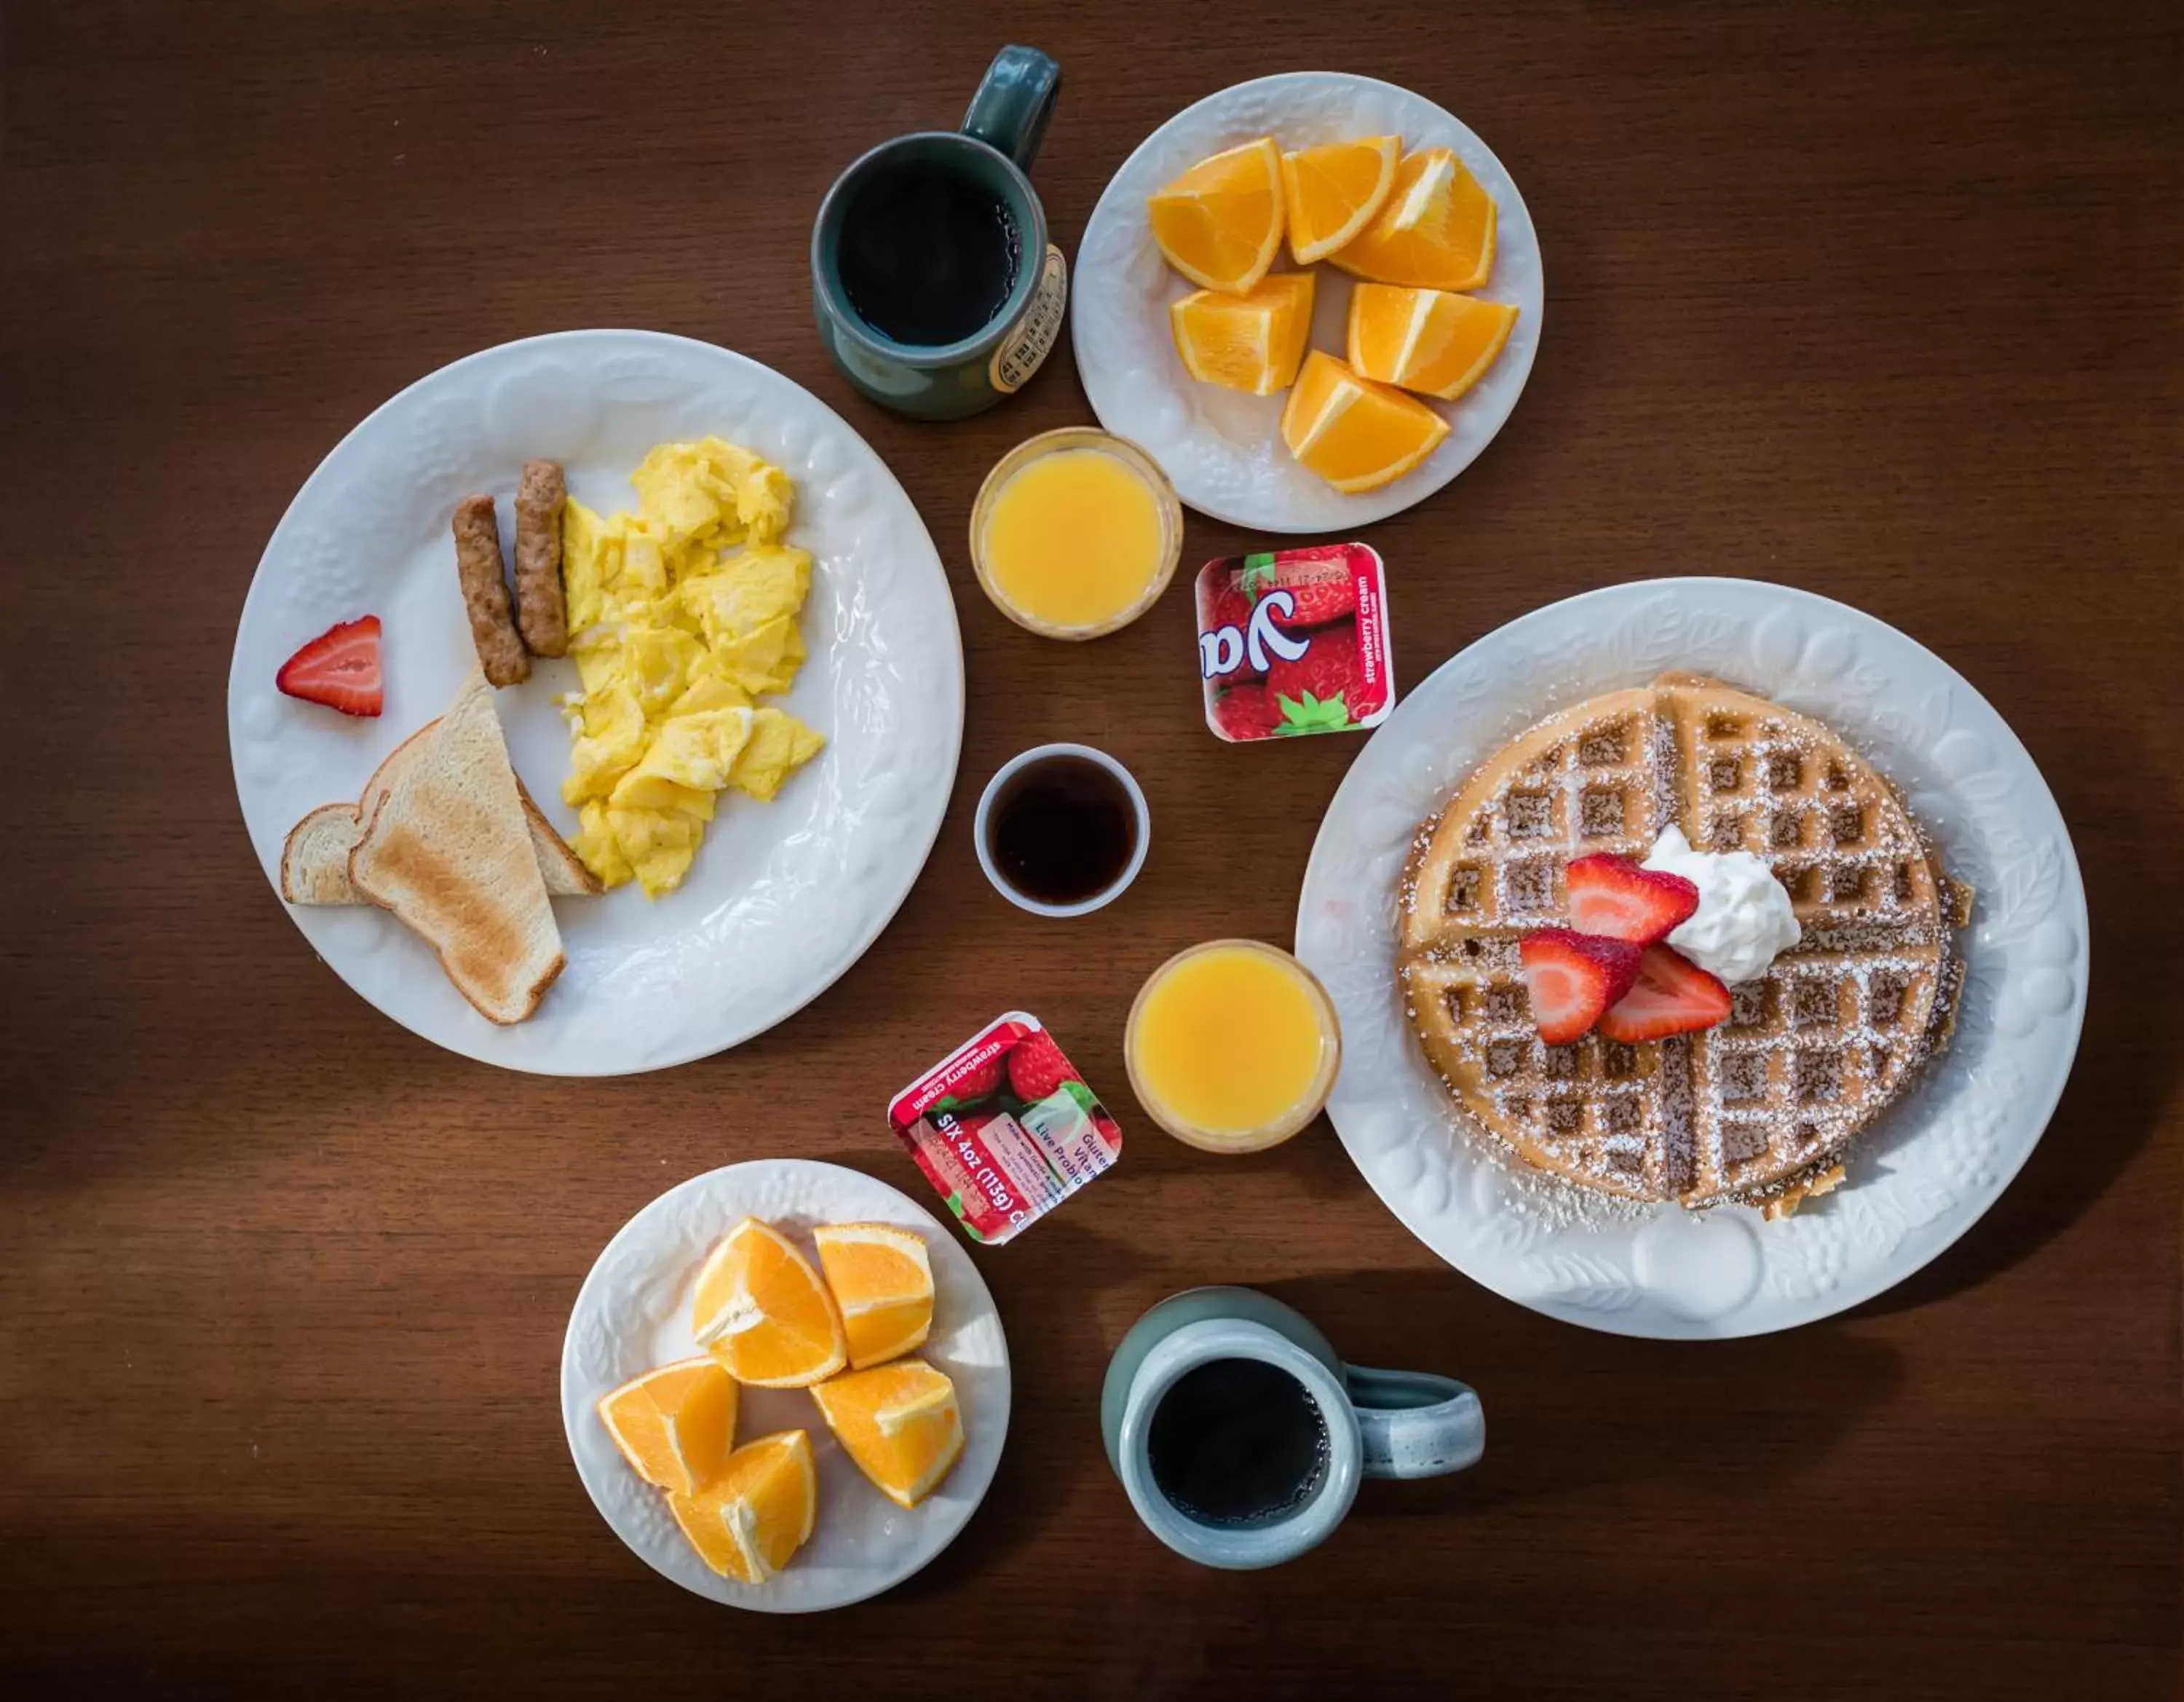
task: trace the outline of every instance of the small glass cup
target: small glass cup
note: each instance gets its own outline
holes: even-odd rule
[[[974,847],[981,867],[994,888],[1015,906],[1033,914],[1056,919],[1089,915],[1112,902],[1131,886],[1144,865],[1149,850],[1150,829],[1149,806],[1138,781],[1120,761],[1095,746],[1057,742],[1029,748],[1012,758],[994,773],[982,793],[973,819]],[[1021,889],[1005,873],[993,843],[994,810],[1011,781],[1025,770],[1055,758],[1074,759],[1103,770],[1114,779],[1128,803],[1132,815],[1132,843],[1117,875],[1097,891],[1070,902],[1048,902]]]
[[[1125,1028],[1125,1062],[1132,1087],[1146,1114],[1168,1134],[1192,1147],[1218,1154],[1244,1154],[1266,1150],[1295,1136],[1323,1111],[1340,1071],[1341,1050],[1340,1020],[1332,999],[1316,976],[1291,954],[1257,940],[1224,938],[1201,943],[1173,956],[1149,976],[1135,998]],[[1276,1117],[1251,1130],[1211,1129],[1190,1121],[1168,1105],[1148,1083],[1139,1062],[1139,1034],[1151,994],[1177,968],[1190,959],[1214,951],[1245,950],[1273,960],[1293,975],[1315,1010],[1319,1023],[1319,1056],[1314,1074],[1303,1093]]]
[[[981,587],[994,606],[1016,624],[1043,637],[1075,642],[1100,637],[1129,625],[1150,609],[1169,584],[1180,558],[1184,526],[1182,508],[1172,483],[1154,459],[1135,443],[1091,427],[1067,427],[1040,433],[1014,447],[994,466],[977,493],[970,520],[969,542],[972,560]],[[1065,626],[1043,621],[1015,607],[1001,592],[990,572],[984,541],[996,498],[1012,476],[1030,462],[1056,452],[1093,448],[1111,455],[1144,481],[1152,494],[1160,516],[1162,560],[1142,594],[1127,608],[1104,620],[1082,626]]]

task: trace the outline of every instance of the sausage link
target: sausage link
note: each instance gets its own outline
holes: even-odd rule
[[[493,497],[474,494],[461,500],[454,513],[453,527],[459,576],[473,640],[488,681],[498,687],[527,679],[531,661],[515,626],[504,576],[503,560]]]
[[[516,522],[515,584],[517,617],[523,641],[532,654],[546,658],[566,655],[568,645],[566,605],[561,571],[561,519],[566,493],[562,466],[550,460],[534,460],[525,463],[515,503]]]

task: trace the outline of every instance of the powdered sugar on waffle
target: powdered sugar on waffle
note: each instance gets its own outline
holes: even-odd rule
[[[1943,1029],[1957,983],[1942,886],[1923,835],[1885,781],[1825,731],[1763,700],[1685,676],[1664,676],[1652,691],[1590,700],[1513,740],[1539,743],[1523,760],[1507,748],[1493,761],[1512,765],[1490,791],[1474,796],[1476,776],[1442,817],[1422,828],[1403,887],[1407,1004],[1429,1055],[1460,1097],[1529,1160],[1617,1196],[1697,1204],[1776,1192],[1824,1165],[1897,1093]],[[1533,1029],[1515,943],[1529,928],[1564,921],[1559,871],[1572,855],[1600,850],[1641,857],[1660,825],[1680,824],[1702,848],[1747,850],[1763,858],[1792,893],[1806,937],[1762,978],[1737,990],[1737,1008],[1723,1028],[1652,1047],[1618,1047],[1590,1035],[1569,1047],[1544,1047]],[[1429,890],[1441,898],[1440,915],[1421,915]],[[1639,722],[1646,728],[1642,753],[1630,748]]]

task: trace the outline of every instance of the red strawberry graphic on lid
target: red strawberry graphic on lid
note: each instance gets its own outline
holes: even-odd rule
[[[1363,683],[1358,670],[1359,645],[1353,628],[1331,627],[1312,633],[1305,653],[1295,659],[1277,659],[1270,666],[1266,690],[1273,698],[1284,723],[1278,731],[1299,732],[1337,730],[1350,725],[1349,699]]]
[[[1060,1090],[1064,1082],[1079,1078],[1056,1043],[1042,1029],[1026,1033],[1007,1056],[1008,1074],[1012,1092],[1026,1101],[1043,1100]]]
[[[1301,561],[1271,553],[1248,556],[1238,584],[1251,607],[1275,589],[1289,592],[1293,606],[1286,615],[1277,611],[1274,618],[1285,628],[1318,626],[1354,615],[1357,607],[1354,580],[1346,562],[1337,557],[1308,558]]]
[[[1264,684],[1245,683],[1224,691],[1217,700],[1214,712],[1217,726],[1233,740],[1248,740],[1268,737],[1282,731],[1283,715]]]
[[[1262,553],[1207,563],[1198,577],[1199,651],[1206,716],[1213,731],[1229,743],[1370,728],[1385,719],[1393,704],[1384,579],[1379,554],[1364,544],[1344,544]]]

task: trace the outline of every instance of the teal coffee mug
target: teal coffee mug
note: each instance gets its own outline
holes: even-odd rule
[[[1205,1566],[1232,1569],[1262,1568],[1297,1557],[1323,1540],[1348,1513],[1362,1477],[1418,1478],[1461,1471],[1483,1455],[1484,1411],[1474,1391],[1449,1377],[1345,1365],[1324,1336],[1295,1310],[1254,1289],[1212,1286],[1179,1293],[1150,1310],[1127,1333],[1111,1361],[1102,1390],[1100,1419],[1108,1459],[1140,1519],[1168,1548]]]
[[[918,132],[889,140],[856,159],[828,190],[813,231],[811,259],[816,314],[822,339],[846,377],[872,399],[913,417],[945,420],[978,413],[1022,387],[1045,359],[1061,328],[1067,292],[1066,261],[1050,241],[1044,209],[1027,175],[1053,111],[1061,79],[1056,62],[1037,49],[1010,45],[989,65],[958,131]]]

